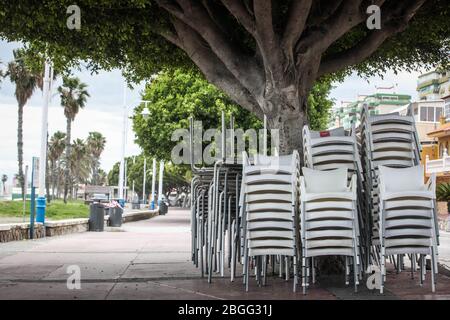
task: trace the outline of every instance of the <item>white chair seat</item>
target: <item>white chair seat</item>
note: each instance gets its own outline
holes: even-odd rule
[[[352,248],[354,244],[352,239],[322,239],[320,240],[309,240],[307,243],[306,248],[308,249],[327,248],[331,247],[340,248]]]
[[[294,206],[290,203],[284,202],[273,203],[275,202],[264,202],[262,203],[258,202],[255,202],[247,204],[246,209],[247,212],[265,211],[269,211],[275,214],[278,212],[283,211],[292,212]]]
[[[349,220],[353,219],[353,212],[351,211],[337,210],[326,210],[324,211],[310,211],[306,212],[306,220],[309,221],[315,220],[332,219],[349,219]]]
[[[248,239],[252,239],[271,238],[290,239],[293,239],[293,234],[291,230],[259,230],[255,231],[248,231],[247,235]]]
[[[348,201],[342,201],[343,200],[356,200],[352,192],[336,192],[330,193],[332,192],[329,193],[310,193],[302,194],[301,196],[303,201],[307,202],[312,201],[318,200],[325,201],[335,199],[340,199],[343,203]],[[310,205],[309,207],[308,205],[307,210],[310,210]],[[345,208],[349,208],[347,205]]]
[[[423,209],[401,209],[399,210],[386,210],[384,213],[386,219],[388,220],[394,218],[404,218],[408,217],[417,218],[431,218],[432,214],[431,210]]]
[[[268,192],[264,193],[254,193],[246,195],[245,200],[247,203],[258,202],[270,202],[274,201],[279,202],[287,202],[292,203],[292,194],[286,193],[277,193]]]
[[[386,229],[385,234],[385,238],[399,237],[406,236],[427,237],[431,237],[431,229],[415,228],[402,228],[398,229]],[[377,231],[377,235],[378,237],[378,233]]]
[[[350,201],[335,201],[331,200],[329,201],[328,201],[306,202],[304,206],[306,211],[321,210],[330,210],[337,209],[348,210],[352,210],[353,208],[353,203]],[[325,199],[320,199],[323,200]]]
[[[431,240],[430,238],[416,238],[408,237],[410,238],[406,238],[394,239],[395,238],[387,239],[385,240],[385,244],[386,248],[393,247],[408,247],[421,246],[428,247],[432,245]]]
[[[435,198],[435,194],[431,191],[427,190],[414,190],[408,191],[410,190],[404,190],[406,191],[398,192],[385,192],[384,195],[384,199],[387,200],[395,199],[400,198],[415,198],[430,199],[430,200]]]
[[[249,257],[258,256],[272,255],[291,256],[295,256],[295,250],[286,248],[275,248],[271,247],[273,248],[249,248],[248,253]]]
[[[293,212],[283,212],[268,211],[264,212],[248,212],[247,215],[247,221],[266,220],[270,219],[273,220],[280,220],[291,221],[293,220],[292,213]]]
[[[408,208],[423,208],[428,209],[432,208],[433,204],[431,200],[426,199],[422,200],[415,198],[406,198],[403,200],[399,200],[396,198],[397,200],[391,200],[385,201],[384,205],[384,209],[389,210],[393,209]]]
[[[354,254],[353,249],[351,248],[333,248],[327,247],[329,248],[308,249],[305,250],[305,256],[307,257],[328,256],[332,255],[349,256],[353,256]]]
[[[260,229],[275,230],[279,229],[282,230],[292,230],[293,226],[291,221],[249,221],[247,224],[247,229],[250,230],[256,230]]]
[[[290,184],[280,184],[276,185],[276,184],[267,183],[265,184],[260,184],[246,185],[245,190],[246,193],[250,195],[251,194],[263,194],[271,192],[275,194],[281,193],[287,193],[290,195],[292,192],[293,186]]]
[[[305,227],[308,231],[316,229],[321,229],[330,228],[334,229],[345,228],[349,229],[353,228],[353,224],[352,221],[344,220],[325,220],[323,221],[311,221],[305,222]]]
[[[319,230],[307,231],[305,233],[305,237],[306,239],[329,238],[339,238],[337,237],[344,238],[349,238],[353,237],[353,235],[352,230],[346,229],[337,229],[329,230],[331,229],[327,229],[323,230]]]
[[[401,219],[389,220],[385,221],[385,227],[386,229],[393,228],[407,228],[414,227],[427,228],[431,228],[432,224],[430,219],[411,219],[407,218],[405,219]]]
[[[292,182],[292,176],[290,175],[266,174],[263,174],[259,175],[249,175],[245,177],[245,181],[248,185],[255,184],[267,184],[271,183],[276,184],[291,184]]]
[[[332,144],[334,145],[329,145],[312,147],[311,150],[311,154],[313,157],[316,156],[329,154],[342,153],[348,153],[353,154],[355,150],[353,144],[344,144],[336,145]]]
[[[273,239],[255,240],[249,239],[249,249],[269,247],[290,248],[294,248],[294,244],[293,240],[287,239]]]

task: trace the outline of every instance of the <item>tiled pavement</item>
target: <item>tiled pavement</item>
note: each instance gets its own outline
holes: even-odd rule
[[[418,277],[411,281],[409,273],[389,273],[387,283],[388,292],[381,297],[377,292],[367,290],[362,282],[357,293],[353,293],[353,287],[344,287],[342,278],[321,279],[320,283],[310,288],[308,294],[304,297],[299,286],[297,293],[292,293],[292,281],[287,282],[277,277],[269,277],[266,287],[257,287],[254,281],[250,282],[249,293],[244,292],[241,278],[237,278],[232,284],[227,277],[223,278],[215,277],[210,285],[199,276],[199,271],[190,263],[190,233],[189,212],[185,210],[171,210],[168,215],[142,221],[125,224],[122,232],[83,233],[51,238],[0,244],[0,299],[315,299],[450,299],[450,278],[440,274],[436,294],[431,294],[429,278],[422,288],[418,284]],[[68,290],[66,284],[68,275],[66,272],[69,265],[79,265],[81,272],[81,290]]]

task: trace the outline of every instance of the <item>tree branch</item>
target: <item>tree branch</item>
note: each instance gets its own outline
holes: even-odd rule
[[[202,37],[194,30],[189,26],[177,18],[173,18],[172,21],[174,27],[182,44],[182,48],[205,76],[207,80],[215,85],[229,95],[232,100],[247,110],[253,113],[262,119],[263,113],[256,100],[250,92],[243,86],[240,83],[211,49],[206,46]]]
[[[272,5],[271,0],[258,0],[253,2],[253,8],[255,17],[256,29],[256,41],[261,51],[264,63],[266,76],[266,83],[269,78],[272,83],[282,83],[285,79],[283,69],[283,56],[278,36],[275,33],[272,20]]]
[[[331,0],[319,1],[315,0],[310,10],[310,14],[307,21],[307,26],[314,26],[319,25],[328,19],[337,9],[341,4],[343,0]],[[326,4],[322,2],[328,3]]]
[[[246,30],[248,32],[253,36],[255,36],[256,30],[255,22],[245,6],[244,5],[241,0],[222,0],[222,2],[228,10],[238,21]]]
[[[196,1],[188,0],[176,0],[183,11],[181,13],[168,6],[166,1],[156,0],[161,6],[195,31],[205,40],[215,54],[223,63],[236,79],[240,80],[241,84],[256,97],[261,94],[264,82],[262,71],[255,61],[238,50],[228,39],[224,34],[211,19],[207,12],[201,4]]]
[[[312,0],[294,0],[289,9],[289,15],[288,19],[283,35],[281,43],[282,43],[282,46],[289,57],[293,57],[293,47],[300,37],[304,29],[309,13],[312,4]]]
[[[417,0],[415,1],[401,4],[395,9],[383,16],[382,25],[382,29],[372,31],[369,35],[353,47],[342,52],[340,52],[326,59],[321,63],[318,74],[319,77],[324,74],[336,72],[349,66],[357,64],[371,56],[381,45],[386,39],[402,31],[406,28],[409,21],[426,0]]]

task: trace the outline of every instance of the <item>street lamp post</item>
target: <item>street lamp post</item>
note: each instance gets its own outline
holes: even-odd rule
[[[44,101],[42,110],[41,123],[41,137],[39,169],[39,191],[36,206],[36,221],[42,223],[46,222],[45,221],[46,199],[45,194],[45,180],[47,152],[47,142],[48,120],[48,108],[50,96],[53,74],[53,69],[50,62],[47,59],[45,62],[45,66],[43,84],[43,93]]]
[[[124,197],[124,185],[125,163],[125,153],[126,141],[127,121],[127,117],[126,94],[126,82],[124,83],[123,94],[123,114],[122,135],[121,158],[119,170],[119,179],[118,184],[119,182],[118,195],[119,201],[123,201]]]
[[[126,91],[127,87],[125,82],[124,84],[123,99],[123,115],[122,134],[122,138],[121,159],[119,169],[119,174],[118,189],[119,193],[118,195],[119,201],[124,201],[124,192],[125,170],[125,154],[127,138],[128,122],[128,108],[126,104]],[[144,102],[145,106],[141,114],[145,119],[149,117],[150,113],[147,107],[147,103],[151,101],[144,100],[139,101]]]
[[[152,179],[151,198],[151,208],[152,210],[155,209],[155,190],[156,172],[156,160],[157,159],[153,158]]]
[[[163,199],[162,194],[163,196],[163,177],[164,165],[164,161],[160,161],[159,176],[158,194],[158,207],[160,207]]]
[[[143,202],[144,206],[146,203],[146,198],[145,194],[146,190],[145,191],[146,183],[146,158],[144,155],[144,159],[143,176],[143,193],[142,191]]]

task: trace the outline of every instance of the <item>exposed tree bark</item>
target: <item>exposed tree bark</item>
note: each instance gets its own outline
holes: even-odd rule
[[[67,198],[69,190],[71,176],[70,175],[70,164],[71,142],[71,127],[72,121],[70,117],[66,117],[66,151],[65,158],[66,164],[65,162],[64,177],[64,203],[67,203]]]

